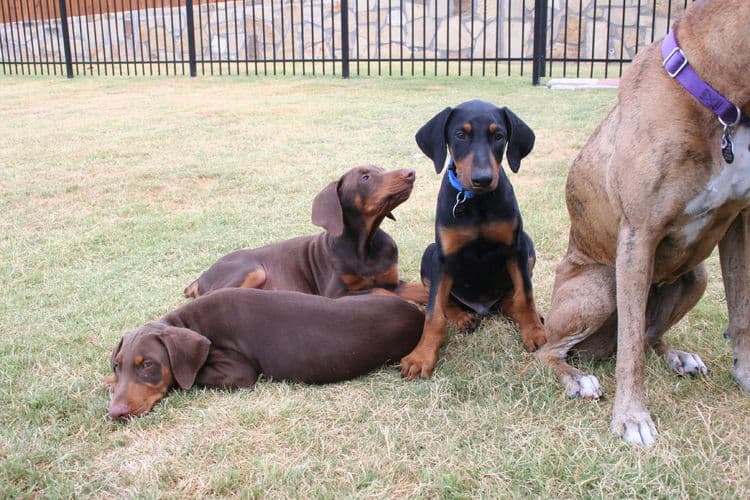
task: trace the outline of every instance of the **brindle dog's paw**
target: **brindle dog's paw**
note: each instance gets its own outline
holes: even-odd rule
[[[744,391],[750,393],[750,359],[741,360],[735,356],[733,363],[733,375],[736,382]]]
[[[647,411],[627,411],[619,415],[616,413],[611,422],[611,430],[625,442],[647,447],[653,445],[656,441],[657,434],[655,426],[651,417]]]
[[[678,350],[670,350],[665,355],[665,359],[669,367],[676,373],[681,376],[688,375],[705,375],[708,370],[706,366],[698,355]]]
[[[568,397],[572,399],[584,398],[585,399],[599,399],[602,395],[602,390],[598,379],[593,375],[581,375],[569,383],[565,388],[565,392]]]

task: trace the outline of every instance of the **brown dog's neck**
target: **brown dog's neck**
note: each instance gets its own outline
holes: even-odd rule
[[[369,219],[361,215],[353,216],[346,214],[344,216],[345,223],[343,234],[335,238],[334,245],[345,247],[353,248],[356,255],[360,260],[365,260],[372,254],[374,245],[377,245],[378,238],[375,237],[379,234],[380,226],[385,216],[384,214],[375,219]]]
[[[679,19],[675,22],[675,32],[680,46],[688,58],[690,64],[701,77],[719,93],[742,110],[746,114],[750,113],[750,86],[748,82],[747,69],[750,64],[750,37],[740,36],[729,36],[730,33],[741,33],[746,31],[750,18],[750,9],[745,7],[735,8],[722,2],[707,2],[703,5],[690,9]]]

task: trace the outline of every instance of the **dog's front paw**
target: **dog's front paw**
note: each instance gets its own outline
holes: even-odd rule
[[[630,412],[626,411],[621,414],[615,413],[611,423],[611,430],[623,440],[628,443],[647,447],[653,445],[656,441],[657,432],[650,414],[645,411]]]
[[[665,359],[669,367],[680,376],[687,375],[705,375],[708,371],[706,366],[698,355],[678,350],[669,350],[665,355]]]
[[[472,333],[479,324],[480,320],[475,314],[461,309],[457,307],[450,307],[446,313],[446,317],[449,324],[453,329],[462,333]]]
[[[546,343],[547,339],[543,328],[539,327],[535,327],[521,332],[522,340],[526,348],[530,353],[535,351]]]
[[[599,399],[602,395],[602,390],[598,379],[593,375],[581,375],[566,385],[565,392],[568,397],[572,399],[584,398],[585,399]]]
[[[434,370],[437,361],[437,357],[428,352],[427,354],[415,351],[401,359],[401,376],[409,380],[415,380],[419,378],[429,378]]]

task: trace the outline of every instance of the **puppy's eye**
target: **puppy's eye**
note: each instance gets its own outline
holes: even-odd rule
[[[361,182],[365,182],[369,180],[370,176],[369,174],[365,174],[361,176],[360,179]]]
[[[498,132],[496,132],[493,137],[494,140],[497,141],[501,141],[505,139],[504,135],[502,133]]]
[[[120,368],[120,363],[118,362],[113,362],[112,367],[114,371],[118,371]]]
[[[461,141],[466,140],[467,136],[466,132],[462,130],[458,130],[455,135],[456,138]]]

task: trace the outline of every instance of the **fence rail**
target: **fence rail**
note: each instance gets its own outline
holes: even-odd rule
[[[59,75],[73,76],[92,75],[323,74],[352,75],[525,75],[530,69],[536,82],[540,76],[618,77],[640,48],[663,35],[690,0],[227,0],[0,0],[0,70],[2,74]]]

